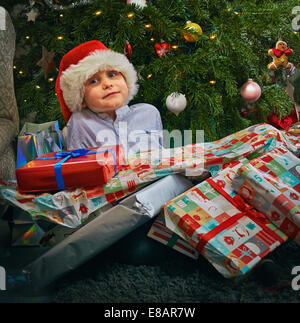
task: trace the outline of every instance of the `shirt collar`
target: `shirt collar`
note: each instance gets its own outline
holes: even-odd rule
[[[127,115],[130,111],[130,109],[128,105],[126,105],[116,110],[117,119],[122,118]]]
[[[116,117],[117,115],[116,119],[118,119],[122,118],[127,115],[130,111],[130,107],[127,105],[124,106],[116,110]],[[109,118],[109,115],[107,113],[103,112],[104,113],[98,113],[98,115],[101,119],[105,119]]]

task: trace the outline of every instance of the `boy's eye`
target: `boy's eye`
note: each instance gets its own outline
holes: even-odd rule
[[[112,78],[116,76],[116,73],[114,72],[109,72],[108,75],[111,79]]]
[[[94,79],[89,80],[89,84],[95,84],[98,80],[96,78],[92,78]]]

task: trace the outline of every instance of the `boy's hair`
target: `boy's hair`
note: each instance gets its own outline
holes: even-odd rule
[[[84,96],[85,86],[86,80],[99,71],[115,70],[119,72],[124,76],[128,89],[128,97],[126,103],[128,103],[137,93],[138,89],[137,78],[137,74],[132,64],[130,63],[125,55],[108,49],[104,44],[97,40],[93,40],[84,43],[76,47],[63,56],[60,64],[58,76],[56,82],[56,91],[57,95],[65,121],[67,122],[73,112],[81,110]]]

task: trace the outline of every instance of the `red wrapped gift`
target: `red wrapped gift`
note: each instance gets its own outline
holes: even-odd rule
[[[281,119],[278,118],[278,116],[277,112],[273,112],[269,117],[268,115],[268,122],[272,125],[278,128],[284,129],[284,130],[288,131],[291,125],[295,123],[299,122],[299,116],[297,108],[295,104],[294,103],[292,112],[287,116]]]
[[[123,147],[120,145],[115,146],[108,146],[85,149],[81,149],[45,154],[21,167],[16,170],[16,174],[19,192],[34,192],[60,190],[101,185],[107,183],[126,164]]]

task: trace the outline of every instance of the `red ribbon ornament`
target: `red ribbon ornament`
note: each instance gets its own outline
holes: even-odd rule
[[[125,55],[128,59],[129,60],[131,59],[132,53],[132,48],[129,42],[127,41],[124,47],[124,53]]]
[[[168,53],[170,49],[170,45],[168,43],[164,42],[165,43],[155,43],[154,47],[159,57],[166,55]]]

